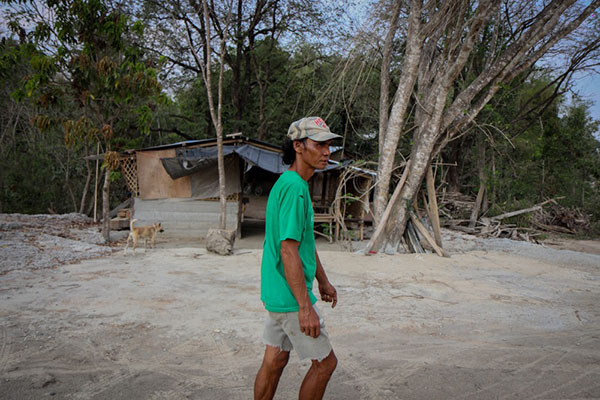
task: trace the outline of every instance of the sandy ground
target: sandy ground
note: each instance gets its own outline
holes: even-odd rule
[[[155,249],[139,249],[136,255],[124,255],[120,244],[111,248],[98,243],[95,230],[84,220],[51,232],[44,226],[61,224],[61,220],[27,221],[23,218],[0,216],[0,399],[251,399],[252,385],[264,351],[260,340],[265,312],[259,299],[260,236],[251,234],[237,243],[234,256],[224,257],[208,254],[201,244],[187,243],[163,236]],[[588,243],[590,254],[503,240],[490,241],[444,232],[445,247],[453,254],[449,259],[430,255],[366,255],[337,251],[338,247],[319,240],[320,255],[331,280],[339,291],[339,305],[333,310],[321,304],[339,363],[326,394],[326,399],[600,399],[600,255],[593,254],[599,242]],[[279,386],[277,399],[294,399],[308,365],[293,354]]]

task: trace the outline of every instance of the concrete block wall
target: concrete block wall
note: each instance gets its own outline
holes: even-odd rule
[[[135,197],[133,208],[134,208],[133,218],[137,220],[135,226],[149,225],[160,221],[164,230],[161,235],[167,237],[178,237],[194,239],[203,239],[210,228],[219,228],[220,205],[219,201],[210,201],[194,199],[171,199],[143,200]],[[227,202],[227,229],[238,229],[238,201]]]

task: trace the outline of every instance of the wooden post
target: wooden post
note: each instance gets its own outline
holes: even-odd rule
[[[419,239],[419,238],[410,220],[409,222],[408,220],[405,233],[408,239],[408,242],[414,253],[425,253],[425,251],[421,245]]]
[[[422,191],[421,192],[423,200],[424,207],[427,217],[430,220],[428,221],[433,221],[433,218],[431,214],[431,207],[428,201],[427,200],[426,194]]]
[[[436,244],[441,248],[443,247],[442,245],[441,230],[439,216],[438,206],[435,188],[435,183],[433,175],[432,167],[430,164],[426,177],[428,196],[429,200],[428,202],[430,218],[432,225]]]
[[[244,195],[243,190],[244,173],[245,167],[245,161],[241,157],[237,156],[238,164],[238,172],[240,175],[239,179],[241,191],[238,194],[238,204],[237,227],[237,237],[241,239],[242,233],[242,227],[244,206],[243,199]]]
[[[478,220],[479,214],[483,204],[484,196],[486,189],[483,181],[481,181],[480,184],[474,207],[471,214],[470,219],[469,227],[474,228]]]
[[[428,243],[429,243],[439,256],[444,257],[450,257],[441,247],[439,247],[436,243],[433,237],[429,233],[426,228],[419,220],[414,213],[410,212],[410,217],[413,224],[417,229],[423,236]]]
[[[99,162],[98,158],[96,158],[96,165],[95,178],[94,199],[94,223],[98,222],[97,217],[97,207],[98,203],[97,199],[98,185],[99,163]],[[98,141],[97,146],[97,157],[99,156],[99,148],[100,144]]]
[[[413,197],[412,207],[413,206],[414,211],[419,218],[421,218],[422,217],[418,206],[418,194]]]

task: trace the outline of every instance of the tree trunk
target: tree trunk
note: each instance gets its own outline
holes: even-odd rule
[[[4,194],[4,175],[2,171],[0,171],[0,214],[4,212],[3,203],[2,198],[3,200]]]
[[[491,164],[492,188],[490,197],[489,202],[489,208],[494,208],[496,200],[496,190],[495,179],[496,175],[495,158],[495,153],[493,149],[492,148],[491,155]]]
[[[422,37],[420,33],[420,21],[422,1],[412,1],[410,10],[406,53],[399,85],[396,92],[392,108],[385,132],[385,137],[378,164],[378,182],[375,188],[374,201],[374,213],[375,223],[379,222],[387,204],[389,189],[396,151],[403,127],[405,115],[416,79],[422,45]]]
[[[244,36],[242,30],[243,0],[238,0],[237,6],[236,27],[235,33],[236,35],[236,51],[235,62],[231,65],[232,71],[232,100],[235,112],[235,119],[238,121],[235,127],[237,132],[241,130],[241,126],[239,125],[243,118],[243,108],[241,96],[241,73],[243,56]]]
[[[409,210],[414,198],[418,193],[430,162],[436,144],[440,136],[439,131],[446,100],[454,76],[446,76],[446,80],[436,78],[428,95],[423,99],[422,108],[428,112],[423,113],[415,134],[415,139],[410,158],[411,162],[406,183],[394,205],[389,219],[383,223],[387,225],[384,230],[387,243],[396,248],[399,244],[409,218]],[[373,250],[380,250],[374,246]]]
[[[210,23],[207,0],[203,0],[204,15],[206,23],[207,63],[205,69],[204,76],[212,122],[216,129],[217,138],[218,164],[219,188],[221,209],[219,223],[221,229],[226,229],[226,214],[227,208],[226,187],[224,167],[223,144],[222,111],[222,97],[224,64],[225,44],[226,38],[224,35],[221,39],[218,90],[218,107],[216,111],[215,110],[212,92],[211,69]],[[225,26],[224,32],[226,32],[230,20],[231,12],[231,4],[228,17]]]
[[[409,159],[405,167],[402,175],[383,214],[381,222],[377,224],[374,232],[364,251],[366,255],[377,252],[377,250],[372,249],[380,249],[384,243],[385,237],[383,232],[392,211],[392,207],[395,203],[401,192],[406,181],[409,169],[410,161]]]
[[[462,137],[461,140],[457,139],[450,142],[450,150],[447,157],[446,162],[449,164],[448,169],[448,191],[453,192],[460,193],[461,185],[459,175],[459,163],[461,159],[462,151],[462,146],[463,142]]]
[[[77,212],[77,206],[76,201],[75,194],[71,185],[70,176],[70,152],[67,148],[67,155],[64,166],[65,172],[65,188],[68,192],[71,199],[73,212]]]
[[[98,187],[99,165],[99,161],[97,158],[95,166],[95,173],[94,194],[94,198],[92,203],[93,205],[93,215],[94,223],[98,222],[98,214],[97,210],[98,200]],[[100,148],[100,144],[98,141],[97,146],[97,157],[99,154]]]
[[[411,154],[411,162],[406,183],[395,205],[394,204],[392,213],[384,231],[388,242],[391,246],[396,247],[400,241],[405,229],[409,216],[409,210],[413,200],[419,191],[427,170],[430,161],[430,157],[437,137],[432,131],[428,137],[424,137],[416,147]]]
[[[386,36],[384,45],[381,69],[380,82],[379,118],[379,154],[382,154],[385,142],[389,113],[389,95],[390,73],[390,69],[392,54],[393,42],[398,26],[398,22],[402,1],[395,0],[390,21],[390,27]]]
[[[410,75],[411,81],[401,81],[409,84],[407,89],[406,105],[398,119],[394,115],[395,102],[389,122],[385,148],[381,158],[378,171],[379,185],[375,201],[381,201],[389,186],[389,179],[385,180],[387,175],[391,176],[393,157],[400,134],[394,135],[394,131],[400,132],[409,98],[416,80],[418,66],[419,90],[417,100],[419,109],[413,147],[411,154],[411,163],[407,180],[388,220],[382,223],[386,223],[385,234],[387,242],[393,247],[398,247],[409,217],[408,211],[412,202],[419,190],[432,156],[436,144],[440,136],[440,125],[451,85],[466,63],[481,29],[492,8],[491,2],[480,6],[472,17],[461,26],[461,31],[466,30],[466,37],[459,39],[453,52],[441,53],[434,44],[437,40],[431,40],[427,44],[425,50],[421,52],[423,37],[412,33],[410,26],[414,17],[418,33],[421,9],[411,8],[406,53],[406,61],[414,57],[414,73]],[[447,25],[443,23],[435,28],[437,37],[441,37]],[[375,252],[380,249],[374,246]]]
[[[470,228],[474,228],[479,217],[480,212],[486,207],[484,203],[485,199],[486,186],[485,165],[485,161],[486,157],[485,152],[485,138],[478,136],[477,138],[478,160],[478,166],[479,188],[474,206],[471,214],[469,226]]]
[[[266,91],[268,82],[261,83],[259,82],[260,89],[259,106],[259,127],[258,140],[265,140],[266,131],[265,110],[265,105]]]
[[[92,171],[89,159],[86,158],[86,166],[87,174],[85,183],[80,202],[79,213],[82,214],[84,213],[86,201],[87,201],[87,197],[91,183]],[[84,141],[85,153],[86,157],[89,156],[89,150],[87,140]]]
[[[109,200],[110,182],[110,176],[111,170],[107,165],[105,172],[104,181],[102,192],[102,196],[103,200],[102,205],[102,219],[103,223],[102,228],[102,233],[104,238],[106,242],[110,242],[110,220],[109,216],[110,208]]]
[[[518,22],[497,20],[493,23],[512,23],[513,34],[507,37],[505,42],[489,50],[487,66],[471,82],[465,89],[450,98],[449,91],[458,75],[462,73],[482,30],[494,15],[497,19],[504,18],[504,13],[496,13],[502,2],[498,0],[475,3],[477,8],[473,10],[472,3],[465,0],[453,2],[426,2],[427,18],[422,18],[421,11],[422,2],[410,2],[411,6],[404,61],[400,81],[388,123],[383,150],[379,160],[378,177],[374,203],[376,223],[384,223],[386,240],[393,245],[399,243],[409,216],[408,211],[414,197],[420,188],[427,167],[433,155],[439,151],[474,119],[500,87],[501,83],[512,80],[520,73],[529,68],[559,41],[575,29],[600,6],[600,0],[594,0],[578,9],[572,6],[575,0],[552,0],[539,11],[535,11],[536,2],[529,5],[534,9],[532,15],[524,15],[518,7],[516,14],[510,16]],[[407,106],[414,87],[418,64],[418,92],[414,99],[417,104],[414,140],[411,152],[411,164],[406,183],[391,208],[392,212],[389,219],[385,221],[378,220],[386,203],[397,144],[406,119]],[[524,2],[515,5],[521,7],[527,6]],[[378,245],[372,248],[376,251],[382,247]]]
[[[384,249],[388,245],[395,249],[399,244],[409,218],[409,211],[413,200],[419,191],[422,182],[430,162],[430,158],[437,139],[436,133],[441,119],[441,109],[437,114],[437,127],[436,124],[436,114],[423,128],[423,133],[418,141],[413,148],[410,158],[410,163],[407,167],[408,171],[406,181],[398,197],[390,204],[387,207],[391,209],[389,216],[385,221],[380,222],[386,226],[382,231],[382,235],[378,237],[374,235],[366,247],[375,252]],[[445,97],[441,96],[441,101],[439,96],[437,102],[442,102]]]
[[[221,208],[220,215],[220,229],[226,229],[227,204],[226,191],[226,185],[224,167],[223,146],[222,129],[217,133],[218,157],[218,164],[219,182],[220,204]]]
[[[259,117],[258,140],[264,140],[266,135],[265,101],[266,97],[267,90],[269,85],[269,80],[270,76],[269,65],[265,65],[264,78],[261,74],[260,67],[255,55],[252,55],[251,58],[257,83],[259,87]],[[272,42],[270,48],[273,49]]]

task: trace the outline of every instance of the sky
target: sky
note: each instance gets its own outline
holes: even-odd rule
[[[600,70],[595,73],[587,73],[580,77],[575,77],[576,81],[574,83],[575,89],[584,99],[593,103],[590,112],[592,118],[600,122]],[[600,141],[600,130],[596,134],[596,138]]]

